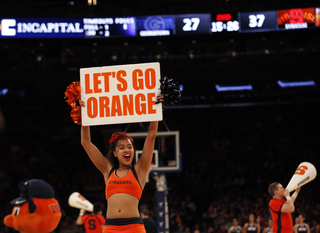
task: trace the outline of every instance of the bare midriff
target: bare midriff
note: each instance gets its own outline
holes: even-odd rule
[[[109,218],[127,218],[140,217],[140,215],[138,209],[138,204],[139,202],[138,198],[129,194],[123,193],[118,193],[110,196],[107,201],[107,213],[106,217]]]

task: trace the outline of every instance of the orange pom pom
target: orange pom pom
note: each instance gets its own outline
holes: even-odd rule
[[[81,107],[79,106],[75,106],[74,108],[73,106],[71,113],[70,111],[70,115],[74,122],[75,123],[79,125],[81,125]]]
[[[77,101],[81,99],[81,91],[80,82],[78,81],[74,82],[72,82],[67,88],[65,92],[65,97],[63,98],[67,99],[66,101],[72,108],[70,115],[74,122],[75,123],[79,125],[81,125],[81,107],[79,106],[77,106]]]
[[[76,82],[72,82],[67,88],[65,92],[65,97],[63,98],[67,98],[67,100],[66,102],[71,106],[72,106],[76,105],[76,101],[81,99],[81,91],[80,82],[78,81]]]

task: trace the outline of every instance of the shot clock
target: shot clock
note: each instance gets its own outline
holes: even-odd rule
[[[238,20],[237,13],[225,13],[223,14],[214,14],[212,15],[211,30],[212,33],[231,32],[235,32],[239,31],[239,24]]]
[[[277,12],[275,11],[259,11],[255,12],[238,12],[240,24],[240,32],[256,32],[271,31],[275,31],[277,28]]]

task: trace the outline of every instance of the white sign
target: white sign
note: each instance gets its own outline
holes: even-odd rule
[[[110,66],[87,68],[80,69],[81,99],[85,101],[85,107],[82,107],[82,125],[95,125],[114,124],[153,121],[162,121],[162,103],[156,104],[156,96],[160,94],[160,64],[156,62],[154,63],[146,63],[126,65]]]

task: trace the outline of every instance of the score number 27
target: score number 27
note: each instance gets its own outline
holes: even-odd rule
[[[184,18],[183,21],[185,23],[182,29],[184,31],[196,31],[198,27],[200,22],[200,18]]]
[[[265,20],[265,15],[263,14],[259,14],[255,15],[249,15],[249,27],[253,28],[258,27],[262,27],[263,24]]]

